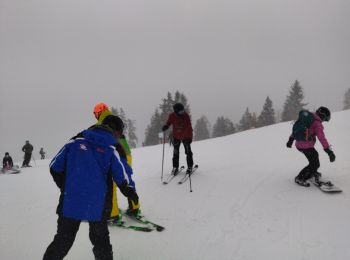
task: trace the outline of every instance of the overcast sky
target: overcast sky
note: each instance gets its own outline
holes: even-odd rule
[[[177,89],[188,97],[191,106],[194,122],[204,113],[213,125],[216,117],[223,115],[237,123],[247,106],[254,112],[260,113],[267,94],[272,99],[275,110],[280,111],[291,86],[297,78],[303,87],[306,101],[311,109],[324,105],[335,111],[341,109],[344,93],[350,86],[350,0],[128,0],[0,0],[0,156],[9,151],[19,161],[23,155],[20,150],[26,140],[30,140],[35,147],[34,155],[37,159],[39,149],[43,146],[51,157],[74,134],[95,122],[91,111],[95,103],[104,102],[113,107],[122,107],[130,118],[135,120],[140,144],[144,139],[144,132],[155,109],[168,92],[174,93]]]

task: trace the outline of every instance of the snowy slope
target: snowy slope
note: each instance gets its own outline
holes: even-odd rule
[[[140,196],[143,213],[150,218],[166,227],[164,232],[143,233],[115,228],[110,228],[115,259],[150,260],[171,260],[254,259],[269,260],[273,259],[340,260],[350,259],[350,249],[348,245],[350,236],[350,162],[349,158],[350,132],[350,110],[335,113],[331,121],[325,124],[325,132],[337,156],[336,163],[330,164],[327,156],[319,145],[321,165],[320,171],[329,179],[344,189],[344,193],[331,195],[323,193],[314,187],[306,188],[298,186],[293,182],[294,177],[306,163],[306,159],[295,149],[287,149],[285,145],[291,128],[291,122],[243,132],[229,136],[193,143],[194,160],[201,166],[192,179],[193,193],[189,192],[189,183],[178,185],[175,180],[165,187],[160,181],[162,146],[145,147],[133,150],[135,178]],[[44,251],[55,233],[57,218],[55,214],[59,194],[48,172],[48,160],[36,162],[38,166],[23,170],[22,174],[14,175],[0,175],[0,259],[12,260],[25,259],[30,260],[41,259]],[[88,224],[82,224],[73,247],[65,259],[94,260],[88,236]],[[165,154],[165,172],[170,171],[172,149],[166,145]],[[121,206],[126,207],[126,199],[119,195]],[[185,162],[181,147],[181,161]]]

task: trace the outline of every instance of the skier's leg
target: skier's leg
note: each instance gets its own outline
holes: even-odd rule
[[[179,166],[179,150],[181,142],[180,140],[176,139],[174,139],[173,144],[174,149],[173,152],[173,168],[178,168]]]
[[[116,189],[117,187],[114,181],[113,183],[112,200],[112,205],[111,218],[117,218],[119,215],[119,208],[117,198],[117,189]]]
[[[59,216],[57,223],[58,223],[57,228],[57,233],[54,238],[53,242],[49,245],[44,255],[43,260],[62,260],[66,256],[73,244],[78,230],[80,225],[80,221],[75,220],[66,218]]]
[[[96,259],[101,260],[113,260],[113,257],[112,246],[110,242],[109,232],[108,229],[107,222],[103,220],[104,221],[98,222],[89,222],[89,234],[90,240],[93,245],[93,252],[95,256]]]
[[[31,155],[30,153],[25,153],[24,158],[23,166],[24,165],[25,166],[29,166],[30,159]]]
[[[188,168],[192,168],[193,166],[193,154],[191,148],[191,144],[192,140],[183,140],[183,142],[185,150],[186,157],[187,163]]]

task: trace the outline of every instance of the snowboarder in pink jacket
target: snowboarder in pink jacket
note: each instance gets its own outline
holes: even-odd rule
[[[295,179],[295,182],[303,186],[309,186],[307,180],[313,177],[317,179],[319,178],[321,174],[317,172],[318,168],[320,167],[319,156],[317,151],[314,147],[316,142],[316,137],[320,142],[324,149],[324,150],[328,155],[331,163],[335,161],[335,155],[330,146],[324,133],[324,128],[322,122],[330,120],[331,116],[330,110],[327,108],[322,106],[313,113],[313,121],[310,127],[303,130],[306,136],[304,138],[296,137],[295,132],[290,136],[288,141],[286,145],[290,149],[295,139],[295,145],[297,149],[305,155],[308,160],[309,164],[303,168]]]

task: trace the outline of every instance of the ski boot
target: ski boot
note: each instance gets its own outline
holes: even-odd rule
[[[137,217],[141,216],[141,210],[139,209],[134,209],[128,208],[126,211],[126,213],[128,216]]]
[[[179,173],[179,171],[178,167],[174,167],[172,170],[171,174],[175,176]]]
[[[190,174],[189,175],[191,174],[193,170],[192,166],[190,167],[188,167],[187,171],[186,169],[186,174]]]
[[[308,187],[310,186],[310,183],[308,181],[298,178],[298,175],[295,179],[295,183],[296,183],[301,186]]]
[[[107,220],[108,224],[114,225],[121,226],[124,224],[124,220],[123,222],[122,217],[121,215],[116,215],[118,216],[112,217],[109,219],[108,218],[108,222]]]

